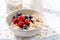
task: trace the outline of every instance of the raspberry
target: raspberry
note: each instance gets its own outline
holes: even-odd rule
[[[18,18],[14,18],[13,21],[14,25],[15,24],[18,22]]]
[[[25,20],[25,16],[22,15],[18,17],[19,22],[20,21],[24,21]]]
[[[24,24],[23,20],[22,22],[21,20],[18,24],[19,27],[22,28]]]
[[[26,23],[29,27],[30,23],[30,22],[27,18],[25,21],[25,25]]]

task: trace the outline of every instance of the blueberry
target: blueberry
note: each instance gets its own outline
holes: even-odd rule
[[[14,16],[17,18],[18,16],[19,15]]]
[[[28,20],[33,23],[33,20],[31,19]]]
[[[20,16],[23,14],[21,13],[16,14],[19,16]]]
[[[26,14],[25,19],[32,19],[32,16],[31,15],[27,15]]]
[[[28,16],[25,16],[25,19],[28,19]]]
[[[27,29],[28,26],[25,24],[23,26],[24,29]]]
[[[14,18],[12,19],[19,17],[17,15],[12,17]]]
[[[32,17],[33,16],[29,15],[29,18],[32,19]]]

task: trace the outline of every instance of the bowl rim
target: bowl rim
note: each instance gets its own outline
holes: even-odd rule
[[[7,19],[8,15],[9,15],[20,10],[30,10],[35,11],[41,13],[39,10],[35,9],[20,9],[13,11],[9,13],[8,14],[6,18],[6,22],[10,28],[12,28],[14,30],[19,31],[11,27],[10,26],[7,22]],[[36,31],[34,30],[42,29],[40,27],[32,30],[21,30],[20,31],[25,32]],[[42,13],[41,15],[43,16]]]

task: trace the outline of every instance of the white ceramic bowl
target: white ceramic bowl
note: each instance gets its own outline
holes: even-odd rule
[[[22,9],[14,11],[10,13],[9,13],[6,19],[6,24],[7,22],[8,27],[14,34],[15,35],[23,37],[30,37],[36,35],[40,30],[40,28],[33,30],[26,31],[20,30],[19,31],[12,28],[12,26],[11,28],[9,24],[12,22],[13,16],[14,16],[18,13],[16,12],[21,12],[26,15],[28,14],[33,15],[35,15],[39,17],[43,18],[43,16],[40,12],[40,11],[35,10],[31,9]]]

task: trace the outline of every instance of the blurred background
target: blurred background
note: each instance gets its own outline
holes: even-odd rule
[[[1,9],[0,13],[2,10],[5,10],[5,12],[7,8],[8,12],[11,11],[16,10],[20,8],[31,8],[36,9],[43,10],[51,12],[56,13],[56,15],[60,16],[59,13],[60,15],[60,7],[59,3],[60,5],[60,0],[0,0],[0,11]],[[4,9],[2,9],[2,8],[3,8]]]

